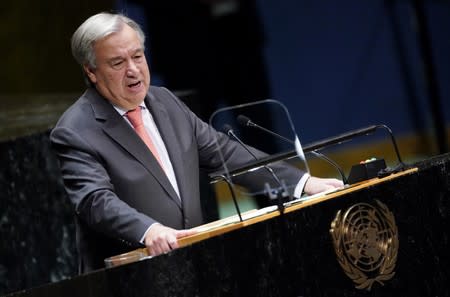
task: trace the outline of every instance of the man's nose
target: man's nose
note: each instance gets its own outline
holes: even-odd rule
[[[130,60],[127,64],[127,68],[126,72],[127,76],[132,76],[136,74],[138,70],[136,63],[132,60]]]

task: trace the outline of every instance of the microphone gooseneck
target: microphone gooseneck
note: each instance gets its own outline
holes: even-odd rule
[[[276,174],[271,167],[267,165],[263,165],[262,167],[266,169],[277,183],[281,190],[281,192],[277,191],[276,196],[272,198],[272,194],[269,190],[268,193],[269,197],[273,199],[278,197],[278,206],[281,213],[283,213],[284,209],[283,203],[282,202],[281,197],[286,197],[288,194],[284,184],[283,183]],[[259,160],[259,159],[248,147],[234,132],[231,126],[227,124],[226,123],[223,127],[223,132],[238,142],[255,160]]]
[[[244,222],[243,221],[241,213],[239,206],[237,202],[236,196],[233,188],[231,180],[225,175],[227,174],[221,174],[217,177],[219,177],[225,181],[230,191],[234,205],[238,215],[240,222]],[[224,125],[224,128],[223,128],[226,134],[229,134],[229,131],[233,131],[232,130],[231,126],[227,125]]]
[[[253,127],[268,133],[282,140],[291,144],[295,145],[295,142],[281,135],[261,126],[255,123],[249,118],[243,115],[238,115],[237,120],[238,123],[243,126],[249,127]],[[340,166],[328,157],[321,153],[315,150],[312,150],[311,153],[320,158],[331,164],[339,173],[341,177],[344,184],[348,183],[347,182],[347,179],[343,171]]]
[[[291,140],[266,128],[259,125],[255,123],[249,118],[243,115],[238,115],[237,120],[240,125],[249,127],[253,127],[258,129],[284,140],[285,141],[295,145],[294,141]]]

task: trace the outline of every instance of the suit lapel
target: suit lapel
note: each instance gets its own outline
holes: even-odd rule
[[[171,199],[172,199],[181,207],[180,200],[163,170],[160,166],[158,162],[138,135],[134,132],[133,128],[129,125],[107,100],[103,99],[95,90],[91,90],[93,94],[89,96],[97,120],[104,122],[103,127],[104,132],[111,137],[114,141],[120,145],[144,166],[155,178],[165,190]]]
[[[149,108],[164,142],[170,158],[176,177],[180,195],[183,202],[184,200],[183,194],[187,192],[185,186],[186,179],[185,176],[186,172],[185,172],[183,164],[182,153],[180,150],[180,146],[177,139],[174,128],[170,119],[168,113],[167,109],[158,101],[154,99],[153,95],[150,95],[150,100],[146,100],[147,106]]]

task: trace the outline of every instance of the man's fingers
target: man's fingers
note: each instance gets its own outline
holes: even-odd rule
[[[193,235],[197,233],[198,233],[198,231],[191,229],[185,229],[183,230],[178,230],[176,234],[176,238],[178,239],[184,237]]]
[[[167,241],[161,241],[148,246],[148,248],[150,255],[155,256],[166,253],[170,251],[175,248]]]
[[[173,239],[174,240],[169,242],[169,243],[173,250],[174,249],[179,247],[179,245],[177,239],[178,239],[192,235],[193,235],[199,232],[196,231],[191,229],[188,229],[184,230],[178,230],[175,235],[177,237]]]
[[[147,247],[148,250],[150,255],[152,256],[156,256],[165,253],[168,248],[164,248],[164,247],[162,244],[155,242],[153,243],[152,243],[148,246]]]
[[[173,249],[178,247],[177,242],[177,238],[176,236],[177,230],[163,226],[155,226],[155,228],[149,232],[148,237],[145,242],[150,255],[155,256],[171,251]]]
[[[171,235],[167,237],[167,241],[166,242],[169,249],[170,250],[172,250],[178,248],[177,238],[176,234],[169,234]]]
[[[337,179],[333,178],[319,178],[311,176],[307,181],[305,185],[304,191],[309,195],[311,195],[316,194],[321,192],[343,187],[343,182]]]
[[[155,226],[147,236],[145,243],[147,247],[148,251],[150,255],[155,256],[168,252],[179,247],[177,239],[192,235],[197,233],[197,231],[191,229],[181,230],[177,230],[160,225],[161,226]]]
[[[342,181],[337,179],[330,179],[328,183],[329,184],[336,188],[343,187],[344,185]]]

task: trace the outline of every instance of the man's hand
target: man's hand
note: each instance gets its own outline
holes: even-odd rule
[[[197,231],[189,229],[185,230],[177,230],[158,224],[154,224],[149,230],[146,234],[144,242],[147,248],[149,255],[156,256],[170,251],[179,247],[177,239],[195,234]]]
[[[337,179],[331,178],[319,178],[311,176],[307,181],[304,188],[304,192],[309,195],[317,194],[318,193],[333,189],[341,188],[344,186],[343,182]]]

